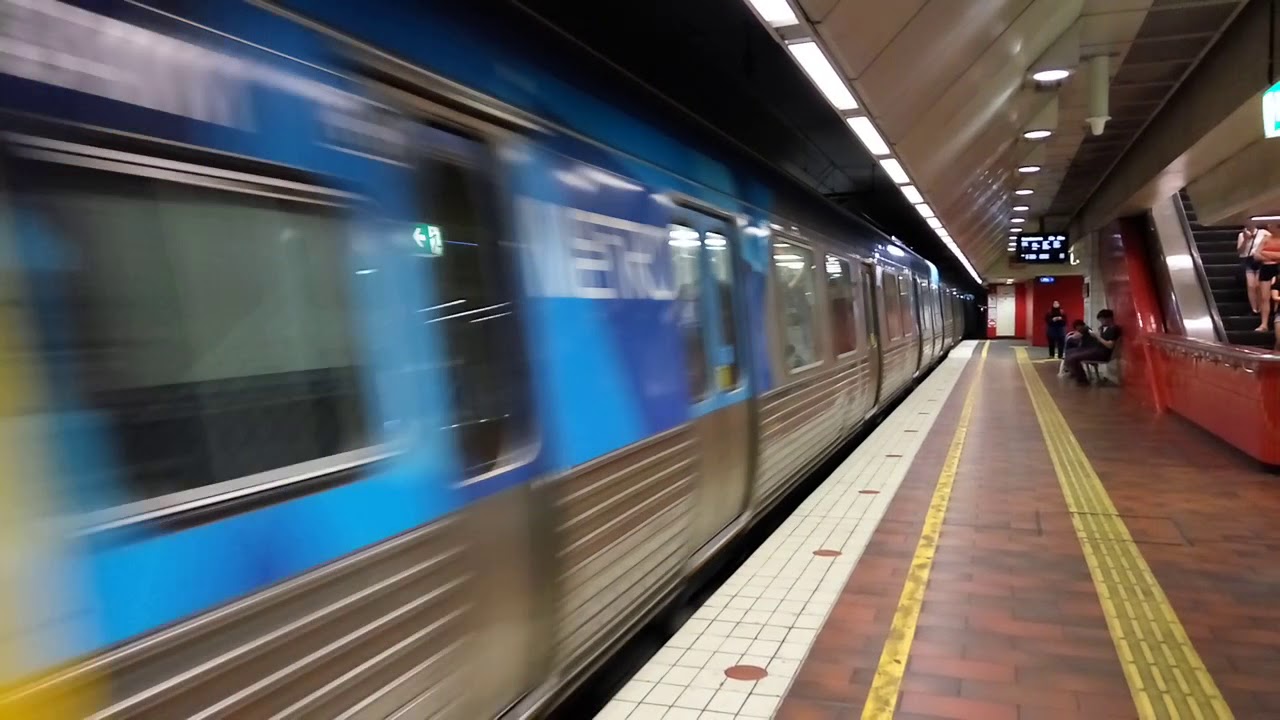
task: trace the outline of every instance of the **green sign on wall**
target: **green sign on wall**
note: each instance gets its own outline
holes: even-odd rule
[[[1264,92],[1262,107],[1263,114],[1264,134],[1266,138],[1280,137],[1280,83],[1277,83]]]
[[[441,229],[437,226],[426,224],[418,224],[414,226],[413,234],[413,238],[416,244],[421,248],[425,250],[431,255],[438,256],[443,254],[443,237]]]

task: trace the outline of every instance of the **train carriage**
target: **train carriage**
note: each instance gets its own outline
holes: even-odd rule
[[[0,717],[65,717],[90,704],[94,717],[487,717],[546,708],[662,606],[702,567],[942,358],[964,333],[964,299],[925,259],[744,153],[597,84],[557,80],[558,66],[444,13],[375,0],[359,4],[0,0],[2,142],[0,234],[8,306],[4,345],[26,360],[32,400],[5,413],[27,420],[22,451],[42,475],[5,478],[46,496],[27,542],[44,581],[20,582],[18,606],[43,618],[11,638]]]

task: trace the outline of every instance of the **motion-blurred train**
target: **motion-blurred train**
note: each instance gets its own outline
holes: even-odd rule
[[[0,495],[5,559],[0,611],[0,716],[28,718],[479,718],[542,713],[818,464],[938,362],[962,335],[967,301],[925,260],[736,147],[602,81],[602,72],[503,40],[504,27],[467,25],[415,2],[0,0],[0,272]]]

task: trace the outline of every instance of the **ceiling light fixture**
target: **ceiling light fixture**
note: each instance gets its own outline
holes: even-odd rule
[[[930,218],[926,218],[926,222],[929,226],[931,228],[936,230],[941,229],[942,226],[940,221],[935,217]]]
[[[1023,228],[1018,227],[1014,227],[1009,229],[1010,234],[1011,233],[1021,233],[1023,232]]]
[[[847,123],[869,152],[874,156],[886,156],[891,154],[890,149],[869,118],[865,116],[847,118]]]
[[[913,205],[916,204],[923,203],[924,199],[918,190],[914,185],[904,185],[900,187],[900,189],[904,195]]]
[[[1052,135],[1052,131],[1045,129],[1037,129],[1033,130],[1030,130],[1023,133],[1023,137],[1030,140],[1037,140],[1046,138]]]
[[[1010,208],[1016,212],[1020,212],[1029,210],[1029,205],[1017,205]]]
[[[1014,194],[1020,196],[1027,196],[1032,194],[1035,192],[1031,189],[1025,188],[1014,190]]]
[[[881,166],[889,176],[893,182],[899,185],[904,185],[910,183],[910,179],[905,171],[899,161],[893,158],[883,158],[879,160]]]
[[[1042,169],[1040,165],[1025,165],[1018,168],[1018,173],[1029,174],[1038,172]]]
[[[858,109],[858,104],[844,81],[836,71],[820,47],[812,40],[787,45],[792,56],[830,103],[840,110],[848,111]]]
[[[798,20],[787,0],[748,0],[750,4],[767,24],[775,28],[798,24]]]
[[[1065,69],[1048,69],[1037,72],[1032,75],[1033,80],[1046,83],[1051,82],[1055,82],[1063,80],[1070,76],[1071,72]]]
[[[1026,219],[1021,217],[1014,217],[1010,219],[1010,223],[1018,224],[1022,224],[1026,222]]]
[[[929,205],[922,203],[915,205],[914,206],[917,211],[925,218],[931,218],[937,216]]]

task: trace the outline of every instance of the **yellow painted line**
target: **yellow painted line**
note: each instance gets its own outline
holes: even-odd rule
[[[924,596],[968,430],[990,344],[984,341],[983,349],[966,395],[957,426],[928,509],[920,537],[904,586],[861,717],[865,720],[889,720],[893,717],[922,606]]]
[[[1140,720],[1207,718],[1227,720],[1234,716],[1192,644],[1163,591],[1078,442],[1023,349],[1017,349],[1017,357],[1079,541],[1087,563]]]

